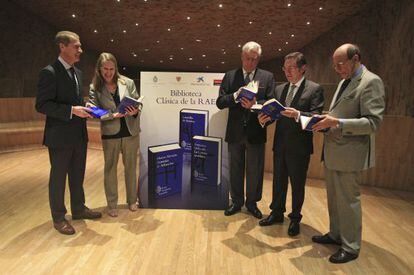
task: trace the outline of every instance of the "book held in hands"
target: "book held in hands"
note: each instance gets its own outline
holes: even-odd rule
[[[191,149],[193,138],[195,135],[204,136],[208,135],[208,129],[209,113],[207,110],[189,109],[181,109],[179,116],[179,145],[183,148],[185,153],[191,153]]]
[[[258,92],[259,85],[259,81],[250,81],[246,86],[242,87],[241,88],[240,92],[237,97],[236,100],[237,101],[241,101],[242,98],[245,98],[249,100],[249,101],[253,100],[256,96]]]
[[[191,164],[191,180],[192,184],[204,184],[214,186],[218,186],[221,182],[222,151],[222,139],[220,138],[208,136],[194,136],[193,139],[192,155]]]
[[[305,116],[300,116],[300,122],[303,130],[309,131],[313,131],[312,128],[313,124],[314,125],[323,119],[323,117],[317,116],[309,116],[311,117]],[[321,132],[325,132],[329,130],[329,128],[319,131]]]
[[[90,114],[95,118],[104,119],[109,117],[110,116],[110,112],[107,110],[99,108],[95,106],[89,106],[91,107],[87,107],[91,110]]]
[[[124,96],[126,97],[123,97],[119,104],[117,108],[117,112],[124,114],[127,112],[126,109],[127,107],[131,106],[135,108],[138,108],[139,105],[142,105],[142,101],[144,97],[145,96],[142,96],[137,99],[128,96]]]
[[[177,193],[181,193],[182,185],[183,161],[183,150],[177,142],[172,144],[168,144],[148,147],[148,195],[153,199],[158,199],[170,196]]]
[[[273,120],[279,119],[282,115],[280,113],[285,110],[285,108],[280,102],[275,99],[271,99],[266,101],[263,105],[259,104],[255,104],[251,107],[251,111],[256,112],[259,114],[264,114],[268,116]]]

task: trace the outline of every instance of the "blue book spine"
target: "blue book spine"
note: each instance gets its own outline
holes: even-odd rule
[[[220,140],[216,141],[208,140],[200,140],[195,138],[193,144],[193,148],[191,166],[191,174],[192,184],[203,184],[207,185],[216,186],[220,184],[221,178],[221,151]]]
[[[182,185],[183,156],[183,150],[179,148],[174,150],[161,151],[154,153],[148,150],[148,186],[150,199],[158,199],[167,197],[177,193],[181,193]]]
[[[193,138],[196,135],[204,136],[208,134],[208,112],[204,113],[193,113],[182,111],[180,112],[179,139],[179,145],[183,148],[185,153],[191,154],[191,150],[192,146]]]

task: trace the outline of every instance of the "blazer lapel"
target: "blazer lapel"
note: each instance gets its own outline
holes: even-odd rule
[[[358,86],[362,78],[366,71],[366,69],[364,66],[362,69],[362,72],[357,76],[351,79],[351,81],[343,92],[341,96],[337,101],[336,97],[338,92],[342,84],[345,80],[343,80],[339,83],[334,95],[334,97],[333,99],[329,110],[331,110],[340,102],[352,91]]]
[[[119,80],[118,83],[118,88],[120,99],[121,100],[125,97],[126,91],[126,84],[122,83]]]
[[[304,79],[301,84],[292,101],[290,105],[291,106],[293,107],[296,106],[304,90],[305,86],[306,79]]]

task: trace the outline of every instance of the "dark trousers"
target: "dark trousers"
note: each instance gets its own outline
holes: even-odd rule
[[[305,185],[308,167],[310,159],[310,155],[306,154],[301,154],[299,155],[288,152],[283,148],[273,153],[273,167],[274,171],[273,180],[273,197],[270,207],[275,214],[282,215],[286,210],[286,200],[288,185],[288,178],[290,179],[292,194],[292,211],[288,216],[293,221],[300,221],[302,217],[301,212],[305,194]]]
[[[237,143],[228,143],[230,163],[230,192],[233,203],[242,207],[245,201],[244,196],[244,184],[245,170],[246,172],[246,207],[248,208],[255,207],[262,197],[262,196],[264,165],[264,155],[265,145],[264,143],[258,144],[250,144],[247,140]]]
[[[58,222],[63,221],[67,212],[64,201],[65,193],[66,177],[68,176],[70,194],[71,210],[72,214],[80,214],[84,209],[85,199],[83,185],[85,171],[87,147],[86,144],[73,148],[49,148],[49,155],[51,166],[49,182],[49,199],[52,217],[54,222]]]

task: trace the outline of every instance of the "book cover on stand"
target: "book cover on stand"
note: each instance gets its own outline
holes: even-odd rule
[[[183,160],[183,150],[177,142],[172,144],[167,144],[148,147],[148,191],[149,201],[164,198],[181,192],[182,186]]]
[[[323,119],[323,117],[315,116],[309,116],[311,117],[305,116],[300,116],[300,121],[302,129],[306,131],[313,131],[312,128],[312,126]],[[330,129],[328,128],[320,131],[318,132],[326,132]]]
[[[222,153],[222,139],[217,137],[205,136],[194,136],[193,139],[192,153],[191,166],[191,180],[192,184],[203,184],[213,186],[218,186],[221,182]]]
[[[126,113],[126,108],[130,106],[136,108],[140,105],[142,105],[142,101],[144,97],[145,96],[141,96],[137,99],[128,96],[124,96],[126,97],[123,97],[120,103],[117,108],[117,112],[124,114]]]
[[[243,97],[249,100],[249,101],[253,100],[254,97],[256,97],[258,91],[259,85],[259,81],[250,81],[246,86],[242,87],[236,99],[237,101],[241,101],[241,100]]]
[[[179,142],[180,146],[184,149],[184,153],[191,154],[191,149],[193,138],[195,135],[204,136],[208,135],[208,130],[209,114],[208,110],[188,109],[181,109],[179,116]]]
[[[251,107],[251,111],[256,112],[259,114],[262,113],[268,116],[273,120],[279,119],[282,115],[280,113],[285,110],[285,108],[280,102],[275,99],[271,99],[266,101],[263,105],[259,104],[255,104]]]

